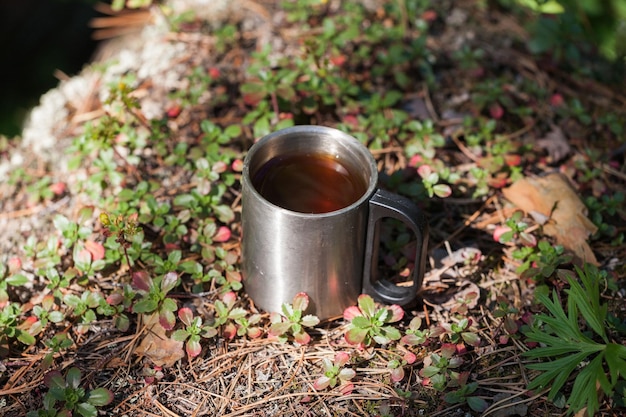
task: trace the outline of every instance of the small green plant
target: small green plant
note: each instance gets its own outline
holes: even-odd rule
[[[446,184],[439,184],[439,174],[432,169],[429,165],[421,165],[417,170],[420,177],[429,197],[431,198],[435,195],[439,197],[444,198],[450,196],[452,192],[452,190],[450,186]]]
[[[419,317],[414,317],[410,322],[406,330],[405,329],[405,334],[401,339],[401,343],[412,346],[420,345],[426,342],[430,334],[430,330],[420,330],[422,323],[422,319]]]
[[[79,296],[74,294],[68,293],[63,297],[63,301],[65,304],[73,309],[72,314],[76,317],[81,319],[77,327],[77,331],[80,333],[84,333],[88,331],[91,323],[95,321],[97,317],[96,310],[103,298],[99,292],[92,292],[88,290],[84,290]]]
[[[0,310],[0,357],[4,357],[8,352],[9,344],[12,339],[16,339],[26,345],[33,345],[36,341],[35,337],[21,327],[19,319],[21,313],[20,306],[16,303],[9,303]]]
[[[92,234],[92,230],[85,226],[81,226],[64,216],[59,214],[54,218],[53,222],[57,230],[61,232],[63,238],[62,241],[63,245],[67,248],[72,248],[75,243],[80,240],[86,240]]]
[[[424,383],[431,386],[438,391],[442,391],[448,387],[454,387],[464,385],[469,374],[465,372],[460,372],[456,370],[464,363],[463,359],[456,355],[457,346],[452,343],[444,343],[441,347],[439,354],[434,352],[424,358],[423,365],[425,366],[419,371],[419,375],[424,379]]]
[[[27,277],[24,275],[17,272],[21,267],[21,263],[18,258],[12,258],[6,266],[0,262],[0,307],[5,306],[9,300],[8,290],[9,286],[20,286],[25,285],[28,281]]]
[[[48,322],[59,323],[65,319],[65,315],[60,311],[54,309],[54,302],[55,304],[54,295],[49,294],[44,296],[41,302],[41,305],[37,305],[33,306],[33,313],[37,318],[39,322],[42,329],[43,329],[47,326]]]
[[[312,338],[305,330],[305,328],[311,328],[319,324],[319,318],[313,315],[303,315],[309,304],[309,296],[302,292],[295,295],[291,305],[286,303],[282,305],[282,311],[283,315],[276,313],[272,314],[270,319],[272,323],[269,330],[269,336],[283,342],[287,340],[285,334],[290,333],[294,337],[294,341],[299,344],[304,345],[308,344]]]
[[[177,330],[172,334],[172,339],[182,342],[185,342],[185,349],[189,358],[197,357],[201,352],[201,347],[200,342],[201,338],[210,338],[217,335],[217,330],[204,323],[201,317],[197,316],[194,317],[192,310],[186,307],[184,307],[178,310],[178,316],[185,326],[185,328]]]
[[[618,246],[624,243],[624,233],[616,226],[626,219],[626,209],[624,209],[624,203],[625,197],[623,193],[619,192],[612,195],[602,195],[599,199],[593,196],[589,196],[585,199],[585,203],[590,213],[590,218],[599,230],[594,234],[594,238],[598,238],[604,236],[612,238],[611,245]]]
[[[327,358],[322,358],[322,365],[324,372],[313,384],[314,389],[320,391],[325,389],[328,387],[333,388],[339,384],[339,389],[341,393],[346,395],[352,392],[354,385],[351,381],[356,375],[356,372],[352,369],[344,366],[350,362],[350,355],[346,352],[337,352],[332,361]]]
[[[59,370],[50,371],[44,377],[44,383],[49,389],[44,398],[44,409],[27,413],[27,417],[70,417],[74,415],[79,415],[83,417],[98,417],[98,407],[106,406],[112,402],[114,397],[111,391],[105,388],[98,388],[88,391],[80,386],[80,382],[82,375],[81,371],[77,367],[73,367],[67,370],[65,379]],[[57,409],[57,404],[60,404],[61,409]]]
[[[476,329],[473,325],[472,319],[463,317],[456,322],[449,323],[443,322],[431,331],[431,336],[433,337],[445,335],[452,344],[466,343],[471,346],[477,347],[481,345],[481,340],[477,333]]]
[[[126,217],[121,215],[114,216],[106,212],[104,212],[99,215],[99,219],[104,229],[104,234],[107,238],[110,237],[114,238],[114,242],[122,249],[128,266],[132,268],[131,258],[129,255],[129,250],[135,242],[134,238],[140,234],[141,229],[137,221],[137,213]]]
[[[570,287],[567,291],[566,311],[562,307],[560,299],[555,289],[550,299],[547,294],[537,293],[537,300],[546,307],[548,313],[536,315],[531,325],[523,330],[529,341],[540,343],[540,347],[524,352],[524,356],[544,361],[525,365],[530,369],[541,371],[530,383],[528,389],[540,389],[550,387],[548,398],[554,400],[577,369],[571,392],[566,402],[570,405],[569,414],[574,413],[586,408],[588,415],[594,415],[599,408],[599,390],[608,396],[614,395],[617,386],[626,379],[626,346],[614,341],[608,331],[609,324],[608,305],[601,302],[600,291],[601,275],[597,267],[587,264],[582,269],[575,267],[580,282],[573,276],[566,277]],[[587,329],[581,328],[581,323],[586,323]]]
[[[256,325],[260,323],[261,319],[261,315],[257,314],[254,314],[249,317],[242,317],[234,320],[237,326],[237,336],[246,336],[251,339],[255,339],[261,337],[263,333],[262,329]]]
[[[460,389],[447,393],[444,398],[447,403],[452,404],[460,404],[467,403],[471,409],[477,412],[484,412],[488,407],[488,403],[484,399],[474,395],[471,395],[478,389],[478,383],[474,382],[460,386],[462,387]]]
[[[372,297],[366,294],[363,294],[358,297],[357,306],[348,307],[343,314],[344,319],[350,322],[345,333],[345,340],[350,344],[365,347],[369,347],[375,342],[381,344],[386,344],[401,339],[402,335],[396,327],[389,325],[402,319],[404,312],[401,307],[397,305],[393,305],[385,307],[377,307]]]
[[[222,300],[216,300],[214,304],[215,312],[215,318],[212,327],[221,329],[221,335],[228,339],[232,339],[237,335],[238,331],[235,321],[244,319],[248,312],[244,309],[240,307],[235,307],[237,296],[235,292],[229,291],[222,295]]]
[[[506,220],[504,225],[497,226],[494,230],[493,235],[493,239],[498,242],[503,243],[511,242],[515,240],[518,240],[526,246],[535,246],[537,243],[536,237],[526,231],[529,227],[529,225],[523,218],[523,211],[516,211]]]
[[[164,275],[151,278],[147,271],[138,271],[133,273],[132,278],[132,285],[134,289],[138,291],[141,297],[132,307],[132,312],[146,314],[153,313],[157,313],[159,317],[159,322],[164,329],[169,330],[173,329],[176,320],[174,313],[178,308],[175,300],[167,296],[170,291],[178,285],[179,278],[176,272],[169,272]]]
[[[387,367],[390,371],[390,377],[392,382],[398,382],[404,379],[405,373],[403,368],[407,365],[412,365],[417,359],[416,355],[409,351],[405,351],[401,357],[392,359],[387,362]]]
[[[532,278],[539,281],[542,279],[550,278],[561,265],[569,263],[573,258],[571,254],[567,253],[562,245],[553,245],[546,240],[542,240],[537,245],[536,250],[527,257],[522,265],[516,269],[520,273],[522,278]],[[518,258],[514,252],[514,258]]]
[[[54,359],[54,355],[72,346],[74,342],[66,333],[56,333],[51,339],[47,340],[45,344],[51,350],[44,357],[42,360],[42,369],[47,370],[52,364]]]

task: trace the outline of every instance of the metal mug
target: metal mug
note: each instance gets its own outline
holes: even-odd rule
[[[345,308],[355,304],[360,293],[370,294],[375,300],[390,304],[406,305],[414,301],[423,278],[426,259],[428,228],[424,213],[409,199],[378,188],[378,173],[375,160],[369,150],[355,138],[339,130],[321,126],[294,126],[267,135],[252,146],[245,157],[242,178],[242,271],[244,288],[256,306],[270,312],[280,312],[283,303],[290,303],[297,293],[304,292],[309,296],[310,302],[307,311],[323,319],[341,315]],[[278,156],[324,154],[337,158],[361,176],[368,188],[355,202],[338,210],[314,214],[288,210],[272,203],[262,196],[253,184],[252,178],[269,162]],[[401,286],[377,277],[380,220],[386,217],[399,219],[411,229],[417,239],[415,263],[410,285]]]

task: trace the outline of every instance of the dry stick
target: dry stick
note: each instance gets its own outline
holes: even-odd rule
[[[438,123],[440,120],[438,115],[432,102],[429,90],[427,86],[424,86],[423,90],[424,100],[426,106],[428,110],[433,121],[433,122]]]
[[[451,138],[455,143],[461,152],[471,160],[477,163],[480,161],[480,158],[478,157],[469,150],[459,139],[457,135],[458,134],[454,134],[450,135]]]
[[[25,217],[37,214],[42,211],[46,214],[50,213],[55,212],[62,206],[69,202],[70,198],[69,197],[65,197],[55,202],[51,203],[47,205],[41,204],[33,207],[0,213],[0,219],[12,219],[20,217]]]
[[[170,416],[175,417],[180,417],[180,415],[170,410],[166,407],[159,401],[155,398],[153,400],[155,404],[161,411]]]

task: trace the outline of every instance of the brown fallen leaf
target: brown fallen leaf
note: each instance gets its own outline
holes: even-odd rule
[[[587,209],[570,184],[566,176],[559,173],[554,173],[543,177],[525,178],[517,181],[509,187],[503,190],[504,197],[526,213],[545,216],[551,218],[544,226],[544,231],[547,235],[555,238],[558,244],[562,245],[566,249],[574,253],[576,263],[588,262],[597,265],[597,260],[591,248],[587,242],[588,237],[597,231],[597,227],[587,218]]]
[[[567,156],[571,151],[570,145],[562,129],[557,126],[552,126],[552,130],[546,134],[544,138],[537,139],[536,143],[540,148],[545,149],[548,153],[548,161],[553,164],[557,163]]]
[[[140,345],[135,349],[135,353],[140,356],[145,356],[151,360],[156,366],[160,366],[167,367],[172,366],[186,355],[183,348],[183,342],[176,341],[170,338],[166,335],[166,331],[159,323],[157,314],[146,316],[146,333]]]

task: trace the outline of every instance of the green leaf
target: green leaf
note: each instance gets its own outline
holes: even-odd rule
[[[166,294],[174,288],[175,288],[178,283],[178,274],[174,272],[169,272],[163,276],[161,283],[161,291],[165,294]]]
[[[358,328],[356,327],[349,330],[345,335],[345,340],[349,343],[354,345],[362,343],[365,339],[368,334],[368,329]]]
[[[602,365],[602,355],[598,355],[586,366],[580,372],[575,379],[571,394],[568,401],[574,412],[579,412],[582,408],[587,407],[587,414],[593,416],[599,408],[598,397],[598,393],[596,390],[596,382],[602,382],[602,378],[606,379]]]
[[[176,341],[183,342],[189,337],[189,332],[185,330],[181,329],[180,329],[171,334],[171,338]]]
[[[25,284],[28,283],[28,279],[25,275],[21,274],[16,274],[7,278],[5,282],[6,282],[11,285],[16,286],[20,286]]]
[[[539,387],[543,388],[548,386],[552,381],[552,386],[548,396],[549,400],[553,400],[558,392],[560,390],[571,373],[588,355],[583,352],[576,355],[569,355],[552,361],[525,365],[530,369],[540,370],[545,371],[529,383],[528,389],[534,389]]]
[[[228,318],[233,319],[239,319],[245,317],[247,313],[247,310],[243,308],[234,308],[228,313]]]
[[[604,321],[606,317],[606,308],[600,305],[599,280],[595,279],[593,283],[587,273],[590,275],[593,273],[596,279],[598,274],[596,269],[594,274],[592,267],[585,266],[585,272],[576,266],[576,270],[585,288],[583,289],[581,285],[574,279],[568,278],[570,288],[568,292],[570,299],[574,301],[583,317],[594,332],[600,336],[606,342],[608,341],[605,328]]]
[[[55,227],[57,230],[62,232],[66,231],[69,226],[73,224],[72,223],[68,218],[64,216],[59,214],[53,219],[53,223]]]
[[[168,297],[164,299],[161,306],[161,310],[164,311],[168,311],[172,312],[177,310],[178,308],[176,301],[173,299]]]
[[[112,402],[114,398],[113,394],[110,390],[103,388],[97,388],[89,392],[90,393],[87,400],[90,405],[97,406],[103,406],[107,405]]]
[[[358,305],[362,312],[368,317],[374,317],[376,310],[376,306],[374,301],[372,297],[366,294],[358,296]]]
[[[46,386],[51,389],[55,388],[60,389],[64,389],[66,384],[64,379],[59,371],[54,370],[49,372],[45,375],[43,380],[45,385]]]
[[[94,405],[85,402],[83,403],[79,403],[76,408],[76,411],[83,417],[97,417],[97,410]]]
[[[397,328],[390,326],[386,326],[382,328],[384,331],[386,339],[387,338],[393,340],[398,340],[401,338],[401,334],[399,330]]]
[[[73,294],[66,294],[63,299],[64,303],[71,307],[76,308],[78,305],[82,303],[82,300],[77,296]]]
[[[283,303],[282,306],[282,312],[285,317],[289,318],[293,316],[294,312],[292,305],[287,303]]]
[[[53,311],[48,314],[48,316],[49,320],[54,323],[59,323],[64,320],[65,317],[63,313],[59,311]]]
[[[313,327],[317,325],[320,321],[318,317],[314,315],[309,315],[304,316],[301,321],[301,324],[306,327]]]
[[[278,336],[282,335],[288,331],[291,326],[291,323],[287,322],[276,322],[278,323],[274,323],[270,326],[269,333],[269,334],[274,336]]]
[[[622,379],[626,380],[626,346],[620,345],[614,343],[610,343],[606,346],[605,353],[605,359],[608,366],[611,379],[611,385],[615,386],[617,383],[619,375],[621,375]]]
[[[484,412],[489,406],[487,402],[483,399],[479,397],[472,396],[467,398],[467,403],[471,409],[477,412]]]
[[[226,127],[224,131],[224,134],[231,138],[234,138],[240,136],[242,131],[240,125],[229,125],[231,126]]]
[[[355,327],[363,329],[366,329],[370,327],[370,322],[367,317],[361,316],[357,316],[352,319],[351,324]]]
[[[81,370],[76,367],[72,367],[67,371],[66,378],[67,385],[73,388],[77,388],[80,386],[80,382],[82,375]]]
[[[192,208],[196,206],[197,202],[194,196],[190,194],[180,194],[175,197],[173,201],[175,206],[183,207],[188,208]]]
[[[132,307],[133,312],[138,313],[147,313],[152,312],[156,310],[158,306],[158,304],[155,300],[147,299],[143,299],[134,304],[133,309]]]
[[[227,224],[231,223],[235,217],[233,210],[229,206],[225,205],[217,205],[213,206],[213,210],[216,216],[220,222]]]
[[[36,341],[35,337],[28,333],[21,330],[17,336],[17,339],[22,343],[30,346],[35,344],[37,342]]]

